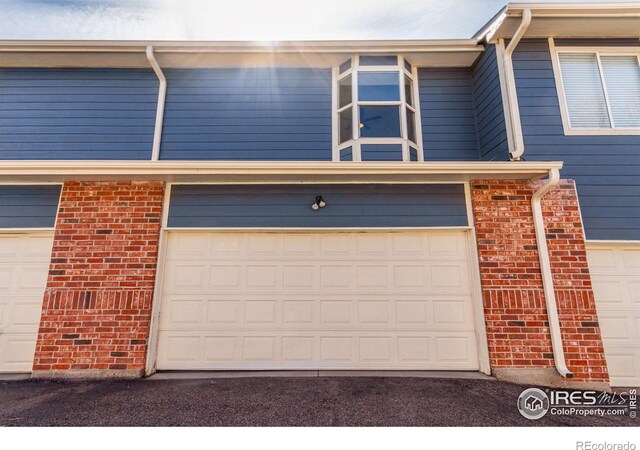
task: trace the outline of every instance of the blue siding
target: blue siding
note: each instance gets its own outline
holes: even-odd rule
[[[467,226],[467,219],[464,189],[462,185],[319,185],[315,186],[287,185],[252,186],[196,185],[177,185],[172,188],[168,224],[172,227],[397,227],[430,226]],[[311,207],[317,195],[322,195],[328,205],[315,212]]]
[[[61,185],[0,185],[0,228],[51,228],[55,226],[55,222],[61,189]]]
[[[466,68],[428,69],[422,68],[418,73],[424,156],[425,161],[443,160],[448,161],[459,160],[470,161],[479,159],[477,128],[474,108],[472,78],[471,70]]]
[[[402,146],[398,144],[372,145],[368,144],[366,145],[361,145],[361,157],[362,161],[403,161]]]
[[[331,69],[283,68],[230,68],[226,69],[178,69],[165,71],[168,82],[167,99],[161,153],[161,159],[198,160],[332,160],[331,105]]]
[[[481,160],[494,160],[505,161],[509,160],[509,153],[507,132],[497,61],[495,45],[490,45],[474,65],[472,69],[473,92],[478,132],[478,140]]]
[[[559,160],[564,161],[563,177],[575,179],[580,201],[587,239],[620,240],[640,240],[640,136],[565,136],[563,129],[549,49],[546,40],[527,40],[520,43],[514,55],[514,65],[525,144],[525,158],[530,161],[544,161]]]
[[[152,70],[112,69],[0,69],[0,159],[150,159],[157,100],[158,81]]]

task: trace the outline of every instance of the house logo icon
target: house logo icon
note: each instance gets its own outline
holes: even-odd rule
[[[517,403],[519,412],[526,418],[533,420],[541,419],[548,412],[549,406],[549,398],[545,392],[537,388],[529,388],[522,392],[519,397]]]

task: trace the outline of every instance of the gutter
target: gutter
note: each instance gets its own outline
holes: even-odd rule
[[[162,70],[157,61],[154,54],[154,50],[153,46],[149,45],[146,48],[146,55],[149,62],[159,80],[159,85],[157,106],[155,126],[151,160],[155,161],[159,160],[161,140],[166,97],[167,82]]]
[[[512,132],[514,148],[510,152],[510,159],[516,161],[521,160],[524,150],[524,142],[520,117],[512,58],[513,52],[530,25],[532,17],[531,9],[525,9],[522,14],[522,19],[521,23],[506,49],[503,56],[504,71],[508,97],[510,124]],[[500,39],[500,46],[504,48],[504,40]]]
[[[552,189],[557,186],[560,180],[559,169],[555,168],[549,170],[549,177],[546,183],[541,186],[533,195],[531,201],[537,245],[542,276],[544,294],[548,318],[555,364],[556,369],[563,378],[573,378],[573,373],[571,373],[566,364],[562,340],[553,280],[542,211],[541,202],[542,198]]]

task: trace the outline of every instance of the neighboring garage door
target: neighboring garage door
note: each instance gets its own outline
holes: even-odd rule
[[[472,268],[463,185],[346,185],[216,186],[172,186],[159,326],[157,369],[415,369],[478,370],[479,365],[472,296]],[[310,207],[318,194],[327,202],[325,208],[314,210]]]
[[[0,234],[0,372],[27,372],[31,371],[41,313],[42,303],[53,241],[53,233],[30,233],[28,234]]]
[[[53,231],[61,187],[57,185],[0,185],[0,372],[31,372],[42,305],[53,242]]]
[[[632,245],[588,244],[588,258],[606,356],[612,386],[640,386],[640,243]]]
[[[169,234],[159,334],[157,369],[478,369],[478,354],[473,315],[468,239],[467,231],[416,231],[412,232],[324,233],[287,232],[277,233],[174,232]]]

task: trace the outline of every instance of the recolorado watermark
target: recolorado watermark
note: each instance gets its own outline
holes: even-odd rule
[[[619,443],[603,442],[581,441],[577,441],[576,444],[576,450],[637,450],[636,444],[631,442]]]
[[[627,416],[632,419],[637,418],[637,389],[631,389],[626,392],[610,392],[558,390],[530,388],[522,392],[518,398],[517,407],[522,416],[531,420],[537,420],[547,415],[564,416],[595,416],[599,417],[612,416]],[[617,450],[616,447],[607,448],[590,447],[589,450]]]

